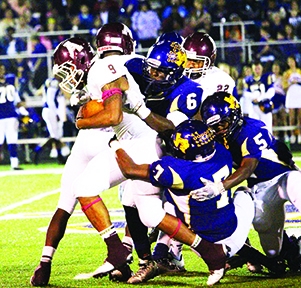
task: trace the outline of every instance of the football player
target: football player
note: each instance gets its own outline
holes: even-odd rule
[[[250,117],[264,122],[271,133],[272,133],[272,118],[273,104],[271,100],[275,94],[274,81],[274,76],[271,72],[263,73],[263,65],[258,61],[254,61],[252,64],[252,76],[245,78],[244,83],[244,87],[242,99],[244,104],[243,109],[246,109],[242,112]]]
[[[183,47],[186,52],[188,60],[185,67],[184,74],[201,85],[204,91],[203,96],[203,101],[210,95],[218,91],[222,91],[234,94],[236,93],[235,81],[231,76],[219,68],[215,66],[215,62],[217,55],[217,51],[215,42],[209,34],[202,32],[194,32],[185,38],[183,42]]]
[[[60,140],[63,136],[63,125],[66,111],[65,102],[65,98],[60,89],[58,80],[54,78],[50,78],[45,81],[43,88],[43,99],[44,103],[42,111],[42,117],[46,124],[47,129],[49,134],[49,139],[44,143],[37,145],[34,150],[34,163],[37,165],[39,161],[39,157],[43,149],[46,147],[52,148],[54,144],[56,150],[58,163],[65,164],[66,160],[62,154],[62,150],[63,144]]]
[[[228,93],[222,92],[216,92],[202,103],[201,110],[201,115],[203,119],[215,132],[216,136],[216,140],[223,144],[231,153],[235,166],[236,171],[224,180],[218,183],[207,181],[205,187],[200,189],[199,195],[208,196],[217,195],[225,189],[229,189],[241,183],[242,181],[247,180],[248,185],[252,190],[255,200],[255,217],[253,223],[255,229],[259,235],[261,245],[265,253],[268,257],[276,259],[279,257],[281,262],[283,257],[287,262],[289,268],[294,271],[300,271],[300,261],[299,246],[297,245],[294,236],[290,240],[284,230],[285,212],[284,205],[286,201],[290,201],[299,211],[301,208],[301,199],[298,186],[296,185],[301,179],[301,172],[292,159],[292,155],[285,144],[275,139],[268,130],[265,124],[259,120],[242,116],[241,108],[235,97]]]
[[[200,84],[203,90],[202,101],[215,92],[220,91],[224,91],[232,93],[236,93],[236,88],[234,79],[221,69],[215,66],[215,62],[217,55],[217,51],[215,42],[209,34],[202,32],[195,32],[184,38],[182,45],[186,52],[187,56],[187,60],[184,71],[184,75],[185,75],[197,83]],[[180,267],[184,267],[184,260],[181,253],[182,249],[181,244],[171,240],[170,243],[170,250],[169,252],[172,257],[172,262],[176,263]],[[158,252],[156,248],[154,253]],[[163,237],[161,232],[160,238]],[[159,255],[155,257],[163,257]]]
[[[104,150],[108,150],[105,143],[112,137],[113,133],[111,130],[96,128],[98,129],[81,129],[78,134],[72,149],[72,153],[67,162],[62,176],[61,185],[61,192],[57,207],[48,227],[46,235],[45,245],[42,252],[42,256],[39,264],[30,280],[32,286],[46,286],[49,282],[51,271],[51,262],[54,254],[65,232],[68,220],[73,212],[78,201],[74,194],[74,182],[98,153]],[[86,41],[78,37],[72,37],[60,43],[54,52],[54,58],[55,68],[54,73],[61,81],[59,85],[66,94],[73,92],[72,97],[74,103],[83,102],[87,101],[87,97],[84,93],[80,100],[77,96],[81,95],[76,88],[81,89],[86,85],[88,72],[92,64],[92,60],[95,55],[91,45]],[[93,205],[88,203],[82,207],[88,218],[104,240],[108,247],[108,256],[107,260],[109,264],[115,266],[123,265],[126,261],[128,253],[122,244],[110,219],[108,211],[101,198],[95,197]],[[129,34],[123,34],[119,28],[119,39],[126,39],[127,45],[130,45],[131,38]],[[123,54],[128,54],[132,51],[125,49],[124,42],[118,45]],[[92,211],[97,208],[100,214],[94,216]]]
[[[170,149],[172,156],[166,156],[150,164],[136,164],[120,145],[116,152],[118,164],[126,177],[151,182],[154,186],[163,187],[166,198],[175,207],[177,217],[203,239],[213,243],[217,243],[225,245],[227,256],[232,256],[244,245],[254,216],[254,210],[251,195],[242,189],[237,190],[232,198],[230,190],[225,190],[220,194],[209,199],[198,199],[197,190],[204,185],[200,179],[205,178],[213,181],[221,181],[231,174],[232,166],[232,159],[230,153],[220,144],[213,142],[213,131],[202,122],[197,120],[186,120],[177,126],[171,137]],[[210,274],[207,284],[211,286],[219,281],[224,274],[224,264],[221,259],[220,269]],[[211,271],[211,265],[207,265]]]
[[[184,65],[186,61],[186,56],[185,52],[178,42],[166,40],[163,39],[155,43],[149,50],[145,59],[138,57],[131,59],[125,65],[138,84],[141,91],[145,97],[145,102],[135,103],[134,99],[129,95],[128,99],[131,103],[131,107],[139,107],[138,114],[140,109],[149,109],[154,113],[172,121],[175,126],[184,120],[194,117],[198,112],[202,99],[202,95],[203,91],[199,85],[183,75]],[[143,235],[141,231],[146,231],[146,227],[141,222],[138,224],[139,215],[133,204],[128,204],[133,194],[126,186],[127,184],[123,185],[122,202],[127,216],[127,221],[135,246],[144,248],[137,254],[142,256],[150,254],[150,247],[146,232]],[[159,261],[160,259],[167,258],[162,256],[163,252],[161,252],[155,258],[159,267],[159,273],[163,273],[167,269],[176,269],[174,265],[170,266],[167,261]],[[143,281],[143,277],[147,277],[148,268],[143,265],[132,278],[137,280]],[[163,243],[171,241],[168,236],[164,239],[159,238]],[[169,134],[160,133],[160,135],[164,140]],[[147,117],[145,121],[149,124]],[[168,212],[173,213],[169,208]],[[130,224],[135,222],[135,226]]]
[[[0,89],[1,93],[0,110],[0,152],[2,149],[5,139],[6,141],[10,157],[10,164],[12,170],[23,170],[23,168],[19,167],[19,162],[17,148],[17,143],[19,130],[19,115],[28,116],[29,114],[20,98],[17,90],[12,84],[8,83],[5,76],[6,72],[6,67],[2,64],[0,64]]]

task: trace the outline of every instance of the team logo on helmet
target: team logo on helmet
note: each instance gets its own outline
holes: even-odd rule
[[[194,140],[194,144],[198,147],[200,147],[209,143],[214,139],[214,133],[212,129],[210,128],[207,129],[207,130],[200,134],[196,131],[190,134],[191,138]],[[184,154],[186,154],[186,150],[190,148],[190,144],[188,139],[181,137],[181,133],[176,133],[176,136],[174,142],[175,147],[176,147]]]
[[[167,61],[173,63],[177,64],[179,66],[184,66],[187,61],[187,58],[186,53],[182,48],[180,44],[176,42],[172,42],[170,46],[173,49],[168,53],[167,57],[168,55]]]
[[[181,152],[185,154],[186,150],[190,147],[188,139],[183,138],[181,137],[181,133],[176,133],[176,136],[174,142],[175,147],[179,148],[181,151]]]
[[[224,101],[228,103],[229,103],[229,108],[232,109],[236,109],[240,107],[239,103],[236,98],[232,95],[230,94],[229,96],[225,96]]]

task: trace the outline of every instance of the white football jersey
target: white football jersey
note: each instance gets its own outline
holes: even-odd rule
[[[208,97],[208,96],[213,94],[215,92],[222,91],[227,92],[232,94],[233,90],[236,85],[234,79],[228,74],[219,68],[215,66],[212,66],[211,68],[206,71],[206,75],[203,77],[199,77],[201,78],[194,79],[194,81],[200,84],[203,90],[202,102],[203,101]]]
[[[137,92],[136,95],[141,95],[141,98],[143,101],[144,97],[141,93],[138,85],[132,76],[124,65],[128,60],[137,56],[135,55],[113,55],[101,59],[97,59],[90,69],[88,74],[87,85],[92,99],[102,99],[102,93],[101,88],[106,84],[116,80],[125,75],[128,81],[130,89],[129,90]],[[118,139],[124,138],[122,139],[136,138],[141,136],[146,133],[150,133],[150,131],[156,132],[151,129],[147,124],[136,115],[124,110],[123,115],[123,121],[118,125],[113,127]]]

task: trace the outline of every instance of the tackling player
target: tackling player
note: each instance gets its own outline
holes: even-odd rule
[[[255,200],[255,217],[253,223],[255,229],[259,235],[261,246],[268,257],[281,260],[283,257],[287,262],[289,268],[294,271],[300,271],[300,256],[299,247],[295,238],[289,239],[284,230],[285,212],[284,205],[287,200],[296,206],[299,211],[301,211],[301,199],[298,186],[295,184],[301,182],[301,172],[296,166],[293,160],[290,152],[285,144],[275,139],[268,130],[266,126],[262,121],[242,116],[242,112],[239,104],[235,97],[228,93],[222,92],[216,92],[205,100],[201,107],[201,115],[203,119],[216,133],[216,140],[223,144],[231,153],[235,166],[236,171],[224,180],[218,183],[214,183],[210,181],[199,191],[199,195],[208,196],[217,195],[223,191],[239,185],[242,181],[247,180],[248,185],[252,190]]]
[[[126,177],[130,179],[137,179],[150,182],[155,186],[163,187],[167,201],[174,205],[177,217],[203,239],[213,243],[223,244],[225,249],[224,260],[226,255],[233,256],[245,243],[254,215],[252,199],[248,192],[238,188],[232,199],[230,190],[225,190],[220,194],[209,199],[199,199],[196,191],[204,185],[200,179],[206,178],[215,181],[220,181],[228,177],[232,169],[232,159],[230,153],[220,144],[213,142],[213,131],[202,122],[197,120],[187,120],[178,125],[171,137],[170,149],[173,156],[164,156],[159,160],[149,164],[136,164],[122,147],[122,143],[116,150],[116,156],[119,166]],[[221,255],[220,264],[214,270],[209,264],[210,275],[207,282],[210,286],[218,282],[224,276],[225,264]]]
[[[127,68],[138,84],[141,91],[145,97],[145,102],[139,102],[128,94],[128,100],[132,111],[139,115],[143,111],[150,111],[167,119],[172,121],[176,125],[186,119],[194,117],[198,112],[201,104],[203,91],[199,85],[183,75],[184,65],[186,61],[186,56],[185,52],[178,42],[171,41],[162,39],[155,43],[149,50],[146,58],[133,58],[126,63]],[[123,186],[122,201],[126,214],[127,223],[136,248],[141,247],[139,252],[136,250],[140,259],[146,255],[151,259],[151,249],[147,235],[147,227],[137,220],[140,217],[132,199],[133,204],[129,205],[130,201],[133,195],[131,190],[126,182]],[[139,270],[131,279],[142,282],[147,278],[151,270],[147,265],[141,265]],[[176,269],[175,265],[171,266],[167,262],[157,261],[159,268],[159,274],[171,268]],[[161,138],[165,139],[171,134],[160,133]],[[143,119],[150,125],[148,117]],[[167,236],[166,243],[171,239]],[[162,259],[161,254],[156,260]],[[169,208],[168,213],[174,213]]]

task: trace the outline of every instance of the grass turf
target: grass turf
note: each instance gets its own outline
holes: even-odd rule
[[[27,174],[38,168],[38,174],[23,175],[17,171],[11,171],[8,165],[0,165],[0,236],[0,288],[7,288],[30,287],[29,280],[36,266],[38,265],[45,239],[45,231],[55,209],[59,195],[60,179],[62,167],[57,164],[49,164],[31,165],[23,165]],[[104,243],[92,228],[84,228],[88,221],[77,206],[76,211],[70,219],[67,232],[54,257],[49,287],[129,287],[122,283],[113,283],[106,277],[99,279],[92,279],[77,281],[72,278],[80,273],[91,272],[101,265],[106,256],[106,248]],[[208,275],[207,269],[202,260],[195,255],[187,246],[183,251],[187,272],[176,275],[161,275],[139,286],[148,287],[205,287]],[[246,286],[251,287],[300,287],[300,273],[288,273],[281,279],[271,278],[267,273],[261,274],[251,274],[245,267],[229,271],[217,286],[222,287],[237,287]],[[124,218],[118,198],[117,188],[103,192],[102,197],[112,213],[112,220],[117,221]],[[256,232],[251,230],[250,234],[251,244],[260,249]],[[134,253],[135,262],[131,265],[133,270],[137,271],[137,257]],[[123,237],[123,229],[119,229],[119,236]]]

